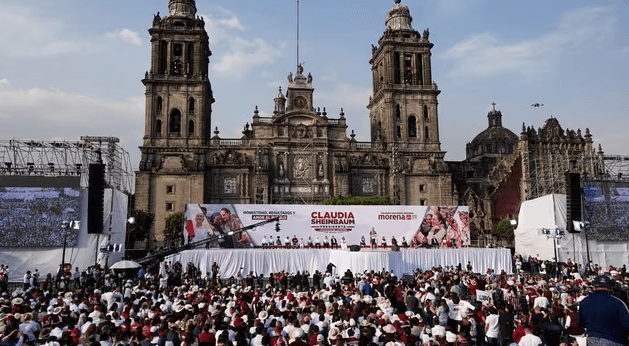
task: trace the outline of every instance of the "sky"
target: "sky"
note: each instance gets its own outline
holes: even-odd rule
[[[433,78],[441,91],[439,99],[440,142],[448,161],[465,160],[465,145],[488,126],[487,115],[493,101],[503,115],[503,125],[519,135],[523,123],[538,128],[551,116],[557,118],[564,129],[590,128],[596,146],[600,143],[606,154],[629,155],[629,0],[538,0],[516,1],[486,0],[402,0],[410,8],[415,31],[431,30]],[[144,87],[141,81],[150,63],[149,29],[155,13],[167,14],[167,0],[0,0],[0,139],[77,140],[83,135],[119,137],[121,146],[130,153],[134,169],[138,168],[144,125]],[[210,63],[210,78],[216,102],[213,106],[212,127],[219,127],[221,138],[240,138],[245,123],[250,122],[256,104],[264,117],[271,115],[278,87],[286,88],[288,72],[296,69],[296,0],[197,0],[198,14],[204,17],[213,54]],[[354,130],[359,141],[369,141],[368,100],[371,93],[371,44],[376,44],[385,29],[385,17],[394,0],[300,0],[300,59],[307,73],[313,73],[316,107],[326,107],[329,117],[337,118],[342,107],[346,115],[349,133]],[[538,102],[544,107],[531,107]]]

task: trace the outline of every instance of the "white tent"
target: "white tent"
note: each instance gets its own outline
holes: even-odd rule
[[[566,230],[567,218],[566,195],[560,194],[554,194],[523,202],[520,208],[517,227],[515,231],[515,252],[527,256],[539,255],[542,260],[552,260],[555,256],[555,247],[552,240],[542,233],[542,228]],[[588,244],[590,257],[593,263],[598,264],[606,268],[611,265],[618,266],[629,263],[629,242],[606,242],[591,240],[586,241],[585,233],[566,233],[557,242],[558,261],[565,262],[569,257],[578,263],[587,263]]]

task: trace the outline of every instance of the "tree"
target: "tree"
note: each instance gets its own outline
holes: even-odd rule
[[[514,227],[510,224],[510,220],[503,220],[495,226],[494,231],[493,229],[492,235],[497,239],[506,241],[512,244],[515,238],[514,233]]]
[[[167,217],[165,221],[164,235],[164,239],[166,244],[172,244],[176,246],[180,241],[183,235],[184,221],[185,217],[183,212],[176,212]]]
[[[130,223],[127,231],[126,242],[126,249],[130,249],[134,248],[134,244],[138,241],[142,241],[146,240],[149,236],[150,230],[152,228],[154,220],[154,214],[150,212],[143,210],[133,210],[129,216],[134,218],[134,222]]]
[[[390,203],[388,196],[336,196],[321,202],[325,205],[389,205]]]

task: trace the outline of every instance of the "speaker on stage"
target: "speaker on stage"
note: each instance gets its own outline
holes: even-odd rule
[[[578,233],[579,231],[575,230],[572,221],[582,221],[581,206],[582,193],[581,188],[580,173],[566,173],[566,195],[567,223],[566,228],[568,232],[573,233]]]
[[[355,252],[356,252],[360,251],[361,247],[358,245],[352,245],[349,247],[350,251]]]
[[[104,201],[105,165],[101,163],[97,164],[89,164],[88,201],[88,206],[87,229],[89,234],[100,234],[103,230],[103,215]]]

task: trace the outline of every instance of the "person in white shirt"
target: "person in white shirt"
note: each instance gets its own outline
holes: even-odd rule
[[[546,309],[548,308],[549,303],[548,299],[544,296],[542,291],[541,290],[537,293],[539,293],[539,296],[534,299],[534,307],[538,307]]]
[[[489,310],[489,316],[486,317],[485,332],[487,338],[488,346],[498,346],[499,328],[499,316],[497,311],[495,307],[491,307]]]
[[[524,325],[524,327],[525,335],[521,338],[519,343],[517,344],[520,346],[538,346],[543,345],[542,339],[532,333],[532,326],[528,325]]]

